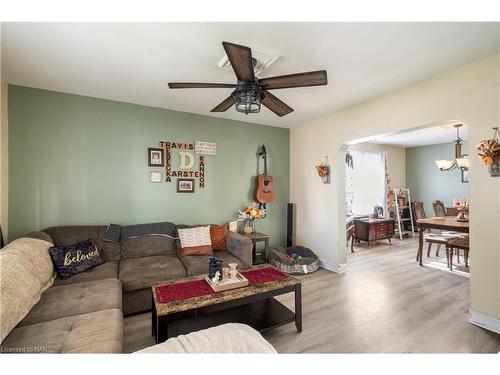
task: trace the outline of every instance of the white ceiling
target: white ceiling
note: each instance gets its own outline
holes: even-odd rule
[[[412,147],[453,142],[457,139],[456,129],[452,126],[458,122],[450,120],[439,124],[440,125],[410,131],[393,134],[384,134],[350,142],[351,144],[368,142],[369,143],[381,144],[402,147]],[[468,140],[468,128],[464,124],[459,130],[459,136],[464,140]]]
[[[290,127],[397,89],[463,64],[489,55],[500,50],[498,23],[2,23],[2,77],[12,84],[48,89],[213,116],[283,127]],[[274,94],[295,109],[292,114],[279,118],[264,107],[259,114],[242,115],[232,108],[222,114],[212,114],[209,110],[230,95],[230,89],[210,89],[168,90],[168,81],[187,81],[236,83],[232,71],[218,69],[217,64],[224,55],[221,41],[233,41],[276,52],[282,56],[261,76],[270,76],[322,69],[328,70],[329,86],[275,90]]]

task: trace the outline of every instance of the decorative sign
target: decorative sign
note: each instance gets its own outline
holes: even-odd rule
[[[193,193],[195,180],[198,179],[199,188],[205,188],[205,156],[198,155],[195,151],[195,144],[189,143],[184,143],[168,141],[160,141],[159,144],[161,149],[165,150],[165,182],[172,182],[172,177],[177,177],[177,183],[186,186],[191,183],[193,189],[178,189],[178,191],[186,192],[189,190]],[[174,166],[173,157],[178,155],[178,163]],[[214,147],[216,153],[216,144],[212,143]],[[186,178],[190,178],[189,182],[187,182]]]
[[[217,153],[217,144],[213,142],[199,141],[195,141],[194,148],[195,146],[195,154],[200,155],[215,156]]]

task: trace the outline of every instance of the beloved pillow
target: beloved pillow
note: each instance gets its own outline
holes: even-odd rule
[[[210,234],[212,247],[213,251],[225,251],[226,249],[226,243],[227,227],[225,226],[218,226],[210,225]]]
[[[205,226],[203,227],[198,227],[190,228],[178,229],[178,233],[181,247],[179,251],[179,256],[196,255],[213,255],[210,233],[210,226]]]
[[[61,279],[65,279],[99,265],[103,264],[104,261],[101,257],[98,249],[93,240],[89,239],[72,245],[51,247],[49,250],[57,272]]]

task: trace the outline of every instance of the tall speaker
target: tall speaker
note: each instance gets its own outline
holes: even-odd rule
[[[293,203],[288,203],[287,206],[287,232],[286,236],[287,242],[287,246],[289,247],[293,245],[293,221],[294,207]]]

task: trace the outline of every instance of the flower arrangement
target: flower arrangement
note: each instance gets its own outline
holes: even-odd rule
[[[318,174],[322,180],[323,183],[329,183],[330,169],[330,167],[328,161],[328,157],[325,156],[325,162],[323,162],[315,166],[316,169]]]
[[[464,210],[468,209],[468,200],[464,199],[460,199],[456,198],[453,200],[453,204],[456,209],[460,210]]]
[[[318,175],[322,178],[328,176],[329,170],[329,166],[322,163],[318,165],[316,165],[316,169],[318,173]]]
[[[494,132],[493,138],[481,141],[476,147],[477,149],[477,153],[483,163],[487,166],[491,166],[494,164],[496,156],[500,156],[500,133],[498,127],[493,128]]]
[[[266,216],[266,210],[262,208],[259,208],[256,202],[252,202],[252,204],[241,211],[239,211],[238,221],[244,221],[245,223],[243,231],[248,234],[255,232],[255,220],[261,219]]]
[[[242,211],[239,211],[238,221],[252,221],[264,218],[266,215],[266,210],[258,207],[257,203],[256,202],[252,202],[252,204],[247,207]]]

